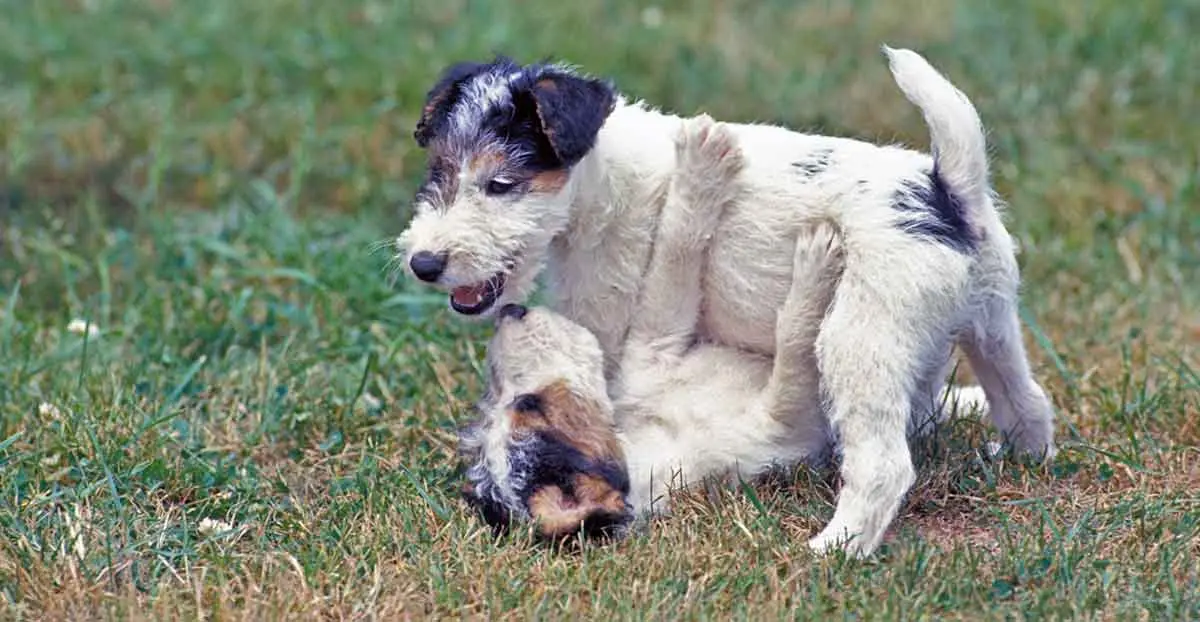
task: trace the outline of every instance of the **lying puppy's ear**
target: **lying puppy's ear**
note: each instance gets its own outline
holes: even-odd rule
[[[487,69],[488,64],[472,62],[461,62],[448,67],[442,74],[437,83],[428,91],[423,108],[414,133],[414,137],[420,147],[425,148],[433,138],[443,129],[449,113],[458,97],[460,87],[463,83]]]
[[[567,167],[573,166],[587,154],[594,145],[598,133],[615,105],[616,97],[614,89],[606,82],[596,79],[576,76],[559,69],[549,69],[543,73],[529,86],[524,98],[517,97],[518,109],[532,104],[542,132],[560,162]]]

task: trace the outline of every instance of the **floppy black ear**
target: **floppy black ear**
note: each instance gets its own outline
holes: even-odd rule
[[[414,133],[414,137],[420,147],[424,148],[442,128],[457,98],[460,86],[466,81],[486,69],[488,65],[483,63],[469,62],[462,62],[453,65],[445,70],[435,85],[428,91],[422,112]]]
[[[566,166],[572,166],[585,156],[594,145],[598,132],[615,106],[616,95],[612,87],[604,81],[577,76],[557,71],[549,71],[537,79],[530,89],[542,131],[558,159]]]

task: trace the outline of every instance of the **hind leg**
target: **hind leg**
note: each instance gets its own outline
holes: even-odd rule
[[[969,276],[969,259],[942,247],[931,247],[898,234],[873,246],[871,253],[851,253],[854,247],[847,246],[846,269],[817,341],[817,353],[828,401],[829,420],[842,450],[841,485],[833,518],[808,545],[819,553],[839,547],[856,556],[870,555],[878,546],[916,477],[907,438],[913,407],[927,387],[924,379],[943,365],[949,344],[950,330],[962,315]]]
[[[1014,295],[1010,298],[993,297],[987,303],[985,316],[959,342],[966,353],[974,373],[986,394],[990,418],[1008,443],[1019,452],[1041,459],[1051,459],[1055,454],[1052,405],[1045,392],[1033,377],[1023,343]]]

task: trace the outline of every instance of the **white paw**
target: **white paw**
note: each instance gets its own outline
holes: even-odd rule
[[[1046,438],[1027,438],[1034,435],[1029,435],[1019,439],[1015,446],[1018,453],[1039,462],[1046,463],[1052,462],[1055,458],[1058,452],[1057,448],[1054,442],[1046,435],[1036,435],[1039,436],[1047,436]]]
[[[830,222],[821,221],[803,229],[797,239],[797,257],[803,260],[813,269],[820,269],[829,263],[838,259],[842,253],[842,242],[837,230]]]
[[[986,444],[986,449],[991,458],[995,458],[1004,452],[1006,446],[1012,448],[1015,455],[1043,464],[1052,462],[1057,455],[1058,451],[1051,434],[1026,433],[1015,436],[1010,435],[1005,443],[990,441]]]
[[[948,417],[952,414],[957,417],[968,415],[974,415],[981,419],[988,415],[988,403],[985,391],[981,386],[977,385],[962,386],[958,385],[947,385],[944,394],[944,417]]]
[[[844,266],[844,257],[841,236],[834,226],[824,221],[802,230],[797,239],[793,268],[793,278],[798,279],[796,286],[811,293],[823,293],[826,298],[831,297],[833,292],[825,285],[836,280]]]
[[[825,528],[822,532],[808,541],[808,548],[818,555],[825,555],[841,549],[849,556],[863,558],[869,555],[871,551],[863,549],[860,538],[851,535],[843,528],[837,528],[831,525]]]
[[[714,121],[709,115],[703,114],[683,121],[676,139],[677,159],[677,182],[682,190],[698,196],[701,200],[717,204],[731,200],[736,193],[735,179],[744,166],[744,158],[736,137],[729,125]]]

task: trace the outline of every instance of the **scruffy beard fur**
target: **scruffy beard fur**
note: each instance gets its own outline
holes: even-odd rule
[[[451,308],[463,315],[487,317],[507,302],[526,300],[545,264],[551,243],[565,234],[570,222],[576,179],[570,171],[592,146],[596,134],[616,99],[607,85],[575,77],[564,66],[540,65],[522,68],[505,58],[488,65],[463,63],[450,68],[430,92],[415,137],[428,151],[427,178],[416,195],[413,220],[397,240],[397,248],[418,277],[452,293]],[[582,97],[593,103],[590,111],[570,113],[560,102]],[[418,253],[425,254],[425,270],[413,261]],[[476,305],[469,294],[484,294]]]
[[[802,309],[786,304],[794,283],[805,277],[796,257],[815,229],[827,225],[838,232],[841,272],[813,341],[811,368],[794,367],[785,386],[807,386],[806,372],[820,377],[821,415],[840,454],[841,487],[833,518],[808,544],[815,552],[839,548],[864,557],[876,549],[915,477],[907,440],[915,422],[937,417],[955,344],[964,351],[986,397],[990,419],[1015,450],[1045,459],[1054,456],[1052,405],[1030,370],[1017,316],[1019,273],[1013,241],[1001,221],[1000,203],[990,189],[983,127],[971,102],[916,52],[883,48],[904,97],[920,109],[930,129],[932,156],[905,149],[754,124],[726,124],[742,151],[737,196],[726,205],[707,245],[703,272],[693,280],[701,287],[700,308],[693,330],[697,340],[760,356],[776,370],[782,357],[806,355],[792,340],[780,351],[779,331],[804,325]],[[646,294],[647,267],[656,253],[672,176],[679,166],[673,138],[685,120],[624,99],[604,83],[552,65],[517,66],[509,61],[453,67],[431,91],[416,137],[432,154],[456,153],[458,186],[435,200],[419,197],[416,218],[402,237],[409,267],[423,279],[447,290],[504,275],[502,291],[469,311],[487,318],[507,303],[523,301],[544,266],[550,307],[595,337],[611,397],[620,399],[631,332],[648,317],[638,311]],[[554,193],[510,191],[486,197],[487,176],[476,162],[499,141],[505,145],[505,167],[566,179]],[[727,416],[724,429],[742,429],[754,424]],[[700,391],[724,372],[713,364]]]
[[[507,302],[524,300],[529,296],[542,269],[551,241],[567,228],[569,213],[569,179],[564,171],[532,171],[522,167],[520,152],[481,158],[439,146],[448,153],[432,156],[430,180],[417,202],[414,216],[409,227],[399,238],[398,247],[406,249],[436,248],[447,255],[447,263],[437,285],[451,291],[458,287],[479,285],[498,275],[504,275],[504,291],[480,315],[484,317]],[[490,195],[486,187],[495,178],[516,181],[516,187],[501,196]],[[489,153],[504,154],[502,145]]]

